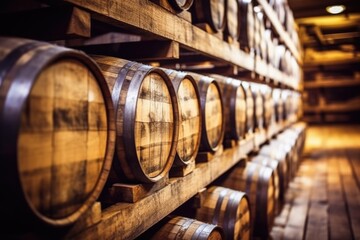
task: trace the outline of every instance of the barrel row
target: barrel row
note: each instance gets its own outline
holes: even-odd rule
[[[285,194],[289,183],[294,177],[304,142],[305,130],[306,126],[302,123],[298,123],[293,125],[269,142],[269,144],[262,146],[258,154],[250,156],[247,162],[238,164],[222,177],[213,185],[208,188],[202,203],[197,208],[193,219],[182,217],[171,218],[164,223],[160,223],[160,227],[150,230],[155,239],[194,239],[194,233],[198,231],[200,223],[206,228],[212,229],[216,226],[223,230],[223,239],[250,239],[255,238],[268,239],[275,218],[281,211],[284,201]],[[210,239],[209,235],[212,231],[208,231],[201,239]],[[193,224],[197,223],[195,227]]]
[[[286,112],[287,108],[280,100],[275,104],[268,104],[273,97],[270,88],[263,85],[252,84],[220,76],[207,76],[157,68],[142,64],[112,57],[94,55],[90,57],[82,52],[45,43],[25,39],[7,38],[0,38],[0,126],[1,134],[0,147],[1,165],[4,172],[0,179],[4,191],[8,192],[8,198],[2,198],[1,211],[10,220],[17,221],[16,216],[25,212],[24,222],[30,218],[41,225],[62,226],[74,223],[94,202],[107,184],[122,182],[135,183],[154,183],[164,178],[172,167],[185,166],[195,161],[198,152],[215,152],[222,144],[224,138],[238,140],[244,138],[245,134],[272,123],[276,105],[281,113]],[[278,121],[286,120],[286,116],[282,114]],[[283,91],[279,91],[281,100]]]
[[[194,211],[189,212],[189,208],[185,211],[179,211],[170,215],[145,232],[139,239],[181,239],[185,240],[196,239],[226,239],[230,240],[241,239],[247,240],[251,239],[251,213],[248,196],[245,192],[239,191],[224,187],[213,185],[207,189],[199,206],[190,206]]]

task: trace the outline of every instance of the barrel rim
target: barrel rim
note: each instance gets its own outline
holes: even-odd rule
[[[189,10],[192,5],[194,1],[195,0],[187,0],[185,4],[183,6],[179,6],[179,5],[176,0],[168,0],[170,4],[173,8],[175,10],[180,12],[185,10]]]
[[[111,166],[112,159],[114,152],[114,146],[109,143],[115,142],[115,123],[114,112],[110,93],[108,89],[104,78],[96,63],[81,51],[79,51],[46,43],[41,46],[48,46],[48,48],[39,52],[34,57],[46,54],[50,54],[42,59],[42,63],[38,65],[34,72],[34,77],[29,80],[30,85],[28,89],[23,89],[23,96],[17,106],[6,104],[6,100],[10,97],[7,93],[4,104],[0,117],[5,119],[7,110],[12,111],[15,116],[16,120],[10,122],[11,129],[4,134],[10,135],[6,139],[16,140],[12,143],[13,148],[9,151],[3,151],[5,156],[4,160],[11,169],[16,172],[13,178],[18,179],[13,183],[18,186],[22,191],[18,194],[20,198],[20,202],[26,210],[34,213],[31,217],[41,224],[46,224],[55,227],[65,226],[74,223],[96,200],[100,194],[108,176]],[[97,80],[103,96],[106,107],[108,129],[106,149],[104,160],[100,174],[92,190],[87,198],[80,207],[68,216],[61,218],[51,218],[39,212],[33,205],[23,188],[23,184],[17,171],[18,170],[17,137],[19,133],[21,123],[20,120],[24,105],[31,92],[33,86],[41,70],[49,66],[54,63],[64,59],[74,59],[87,66]],[[14,80],[11,82],[10,87],[14,82],[19,81],[16,77],[19,77],[20,70],[15,76]],[[39,48],[33,48],[28,51],[33,51]],[[53,49],[55,52],[48,52]],[[29,41],[31,43],[38,41]],[[12,67],[16,66],[16,63]]]

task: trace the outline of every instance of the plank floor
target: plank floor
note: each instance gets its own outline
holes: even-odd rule
[[[341,240],[354,239],[360,239],[360,125],[348,125],[344,126],[336,125],[328,125],[324,126],[308,126],[305,148],[301,164],[298,171],[297,175],[290,184],[286,194],[286,199],[282,210],[277,217],[271,232],[272,239],[295,240],[308,240],[337,239]]]

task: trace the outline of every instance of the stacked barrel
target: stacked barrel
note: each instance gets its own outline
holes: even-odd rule
[[[0,177],[1,186],[8,197],[1,198],[0,211],[7,220],[10,227],[19,224],[28,228],[65,228],[77,222],[96,201],[103,201],[114,184],[140,185],[149,190],[158,183],[168,183],[169,171],[176,169],[195,168],[200,154],[215,155],[222,152],[223,148],[240,148],[243,141],[253,141],[254,134],[270,131],[273,126],[286,127],[290,119],[297,120],[301,113],[301,101],[299,93],[249,81],[220,75],[178,71],[148,65],[115,57],[96,55],[47,43],[24,39],[0,37],[0,156],[3,173]],[[275,216],[279,212],[288,184],[296,174],[305,137],[305,125],[293,125],[260,148],[258,156],[250,155],[245,164],[235,166],[218,185],[209,184],[206,197],[193,218],[170,216],[160,223],[152,239],[250,239],[254,236],[267,239]],[[300,77],[300,70],[296,60],[285,46],[278,44],[278,40],[268,26],[266,17],[256,3],[246,0],[212,0],[186,1],[168,0],[175,12],[189,11],[193,23],[213,34],[217,34],[230,44],[236,43],[244,51],[291,76]],[[280,17],[291,33],[293,18],[280,11]],[[280,4],[275,1],[274,8]]]

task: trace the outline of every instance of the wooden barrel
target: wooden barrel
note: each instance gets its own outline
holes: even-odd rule
[[[266,29],[265,28],[265,22],[264,18],[263,13],[259,16],[260,23],[259,27],[260,43],[260,50],[262,59],[266,62],[267,62],[268,57],[267,53],[268,54],[266,39],[265,34]]]
[[[252,92],[254,100],[254,125],[255,129],[263,129],[264,125],[264,104],[262,95],[260,90],[260,86],[258,84],[255,88],[254,85],[254,83],[252,87]]]
[[[237,40],[239,38],[240,30],[240,13],[239,4],[238,0],[226,0],[225,5],[226,3],[226,8],[225,17],[226,21],[225,28],[225,33],[232,37],[233,40]]]
[[[225,133],[225,139],[235,140],[239,140],[245,137],[246,117],[246,99],[245,92],[239,80],[234,79],[225,77],[218,75],[210,75],[216,79],[221,89],[222,94],[222,98],[224,109]]]
[[[264,40],[266,45],[266,49],[267,53],[266,52],[267,57],[266,59],[269,64],[273,66],[274,66],[274,61],[275,55],[274,57],[276,47],[276,43],[277,45],[275,38],[274,38],[272,29],[266,29],[264,33]]]
[[[277,44],[275,50],[274,56],[274,60],[273,63],[275,68],[279,69],[281,68],[281,64],[283,61],[283,60],[285,53],[286,50],[285,45],[281,44]]]
[[[251,88],[249,84],[250,83],[245,83],[241,84],[243,85],[245,91],[246,97],[246,132],[249,133],[253,132],[254,130],[254,101]]]
[[[240,34],[239,38],[240,44],[240,48],[247,52],[252,52],[254,48],[254,28],[255,16],[254,14],[252,2],[247,0],[238,0],[239,2],[240,14]]]
[[[197,84],[200,96],[201,110],[202,119],[201,140],[199,151],[206,152],[215,152],[222,144],[223,139],[224,135],[224,109],[222,101],[222,96],[220,88],[217,82],[214,78],[193,73],[190,74],[193,76]]]
[[[224,230],[224,234],[226,239],[250,239],[251,237],[250,219],[252,214],[250,211],[248,198],[244,192],[236,191],[228,188],[213,186],[208,189],[206,197],[202,206],[196,210],[196,219],[206,222],[221,226]]]
[[[300,157],[303,150],[306,137],[306,124],[303,122],[299,122],[291,126],[291,129],[298,133],[298,154]]]
[[[281,97],[281,90],[279,89],[273,89],[272,98],[273,96],[274,106],[275,120],[278,124],[279,123],[283,122],[283,118],[284,106],[283,101]]]
[[[291,100],[291,96],[290,91],[286,90],[282,90],[281,95],[281,97],[283,101],[283,107],[284,111],[283,112],[283,118],[284,120],[288,120],[290,118],[292,111]]]
[[[260,28],[261,22],[260,18],[262,15],[262,13],[260,12],[255,13],[254,11],[254,48],[256,56],[257,57],[261,59],[262,58],[261,53],[261,40]]]
[[[263,112],[264,126],[265,128],[269,128],[275,121],[274,108],[274,104],[272,96],[272,90],[270,87],[263,85],[262,93],[263,103],[264,103]]]
[[[245,168],[242,166],[236,166],[231,172],[227,178],[222,182],[222,186],[239,191],[244,191],[248,196],[250,204],[251,214],[251,226],[253,226],[253,235],[266,238],[271,229],[275,215],[275,185],[273,181],[273,170],[255,163],[248,162]]]
[[[200,145],[201,129],[201,113],[200,98],[196,82],[193,77],[186,73],[167,69],[165,71],[171,80],[177,94],[179,114],[179,133],[174,166],[185,166],[194,161],[196,157]]]
[[[288,184],[294,176],[293,173],[292,168],[293,170],[293,150],[291,144],[285,141],[282,141],[278,139],[272,139],[269,144],[271,145],[269,146],[274,146],[275,148],[282,149],[283,155],[285,154],[286,160],[288,164]]]
[[[187,240],[191,239],[202,240],[220,240],[225,239],[223,231],[219,226],[198,221],[194,219],[178,216],[169,216],[162,222],[162,226],[160,228],[150,239],[157,240]]]
[[[93,204],[100,194],[107,178],[114,152],[115,132],[115,124],[113,108],[111,97],[104,78],[96,65],[91,59],[81,52],[40,42],[14,38],[1,38],[0,43],[0,165],[3,172],[0,177],[1,189],[6,193],[6,197],[1,198],[0,210],[3,216],[9,223],[13,220],[18,223],[24,221],[26,225],[36,223],[44,224],[59,227],[73,223]]]
[[[194,0],[168,0],[168,1],[173,8],[178,11],[182,11],[190,9],[193,4]]]
[[[279,134],[276,137],[276,139],[284,144],[286,144],[289,146],[290,150],[290,157],[291,165],[290,170],[292,179],[294,177],[295,177],[297,171],[298,165],[298,156],[297,151],[296,140],[297,136],[295,136],[290,132],[286,131]]]
[[[215,33],[223,31],[225,27],[225,0],[197,0],[193,2],[193,7],[191,8],[192,12],[192,17],[193,23],[207,23]]]
[[[176,93],[171,81],[166,74],[162,70],[138,63],[112,57],[94,55],[93,58],[99,65],[105,77],[111,92],[116,114],[116,157],[113,162],[112,181],[117,181],[125,178],[130,181],[150,182],[157,182],[166,176],[172,165],[175,157],[178,137],[178,120],[179,118]]]
[[[288,186],[289,180],[289,173],[288,173],[290,165],[289,160],[289,158],[286,158],[286,153],[284,149],[285,148],[278,147],[274,145],[266,145],[261,147],[259,151],[259,155],[268,157],[278,162],[278,167],[279,189],[279,200],[282,201],[284,200],[286,190]]]
[[[278,214],[280,210],[279,200],[280,200],[280,177],[281,166],[279,162],[278,161],[267,156],[262,155],[258,155],[251,158],[251,162],[255,163],[271,168],[274,172],[273,177],[274,187],[275,207],[275,213]]]

